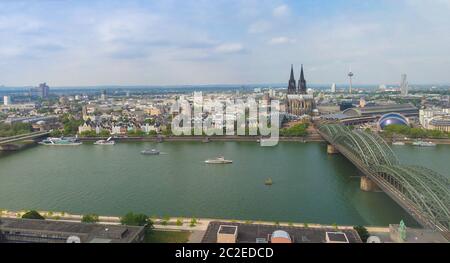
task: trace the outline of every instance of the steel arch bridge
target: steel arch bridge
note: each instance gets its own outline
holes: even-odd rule
[[[424,226],[442,231],[448,232],[450,228],[450,180],[447,178],[431,170],[420,166],[410,166],[400,164],[399,160],[387,143],[379,136],[374,133],[356,130],[352,130],[346,126],[334,124],[327,124],[319,127],[319,132],[325,139],[345,156],[372,180],[420,223]]]

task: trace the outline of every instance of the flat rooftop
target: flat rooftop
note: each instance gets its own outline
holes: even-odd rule
[[[282,230],[287,232],[292,238],[294,243],[326,243],[326,232],[341,232],[346,234],[349,243],[362,243],[356,231],[352,230],[341,230],[337,231],[332,228],[309,228],[299,227],[279,226],[271,225],[253,224],[231,223],[216,221],[214,221],[209,224],[205,234],[202,240],[202,243],[216,243],[217,239],[217,234],[220,226],[238,226],[237,243],[256,243],[257,240],[266,239],[276,230]]]
[[[54,234],[62,236],[62,237],[75,236],[79,237],[83,243],[96,242],[103,240],[108,242],[125,243],[131,242],[143,231],[143,227],[112,225],[90,224],[85,223],[69,222],[45,220],[13,219],[11,218],[0,218],[0,232],[11,231],[16,231],[24,233],[29,232],[47,234]]]

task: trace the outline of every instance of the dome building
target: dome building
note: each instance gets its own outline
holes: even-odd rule
[[[285,231],[279,230],[273,232],[270,239],[271,243],[293,243],[291,238],[289,234]]]
[[[392,125],[400,125],[409,126],[409,121],[406,117],[401,114],[397,113],[387,113],[380,118],[378,122],[378,127],[380,130],[384,130],[387,126]]]

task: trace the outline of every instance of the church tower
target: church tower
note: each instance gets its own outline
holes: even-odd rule
[[[307,90],[306,81],[304,77],[303,65],[302,64],[301,69],[300,78],[298,84],[298,93],[301,94],[307,94]]]
[[[294,74],[293,65],[291,65],[291,70],[289,83],[288,88],[288,94],[296,94],[296,81],[294,77]]]

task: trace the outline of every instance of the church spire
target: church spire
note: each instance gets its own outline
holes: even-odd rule
[[[289,82],[288,89],[288,94],[295,94],[296,92],[296,81],[294,77],[294,74],[293,65],[291,65],[291,70]]]
[[[301,69],[300,78],[298,84],[298,93],[301,94],[307,94],[307,92],[306,81],[304,77],[303,64],[301,65]]]

